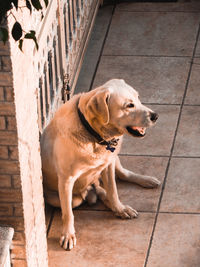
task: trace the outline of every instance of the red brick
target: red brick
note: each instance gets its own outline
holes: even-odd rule
[[[15,132],[4,131],[0,131],[0,145],[17,145],[17,133]]]
[[[23,245],[25,242],[25,235],[24,231],[18,231],[15,229],[14,235],[12,243],[14,245],[21,245],[19,244]]]
[[[3,86],[12,86],[12,72],[2,72],[1,70],[0,75],[0,85]]]
[[[0,87],[0,101],[4,101],[4,88],[2,87]]]
[[[11,253],[11,258],[14,259],[16,258],[21,259],[25,259],[26,257],[26,253],[25,246],[21,245],[17,245],[13,247]]]
[[[15,115],[15,107],[14,103],[10,102],[1,102],[0,109],[0,115]]]
[[[12,216],[13,214],[13,205],[11,204],[5,203],[7,204],[3,203],[0,203],[0,216]]]
[[[6,119],[7,130],[16,130],[16,120],[15,116],[7,116]]]
[[[4,88],[5,96],[5,100],[9,102],[12,101],[10,102],[14,101],[14,92],[13,87],[6,87]]]
[[[6,127],[5,117],[4,116],[0,116],[0,130],[4,130]]]
[[[7,188],[11,187],[12,183],[11,185],[11,176],[9,175],[0,174],[0,188]]]
[[[21,190],[17,189],[13,189],[9,188],[4,189],[0,188],[0,203],[6,202],[10,203],[15,202],[13,203],[18,203],[22,202],[22,194]]]
[[[1,40],[0,43],[0,47],[1,55],[10,55],[10,49],[8,43],[8,41],[5,45]]]
[[[23,216],[23,210],[22,203],[17,203],[13,205],[14,209],[14,216],[20,217],[18,216]]]
[[[5,71],[11,71],[12,69],[11,61],[10,56],[2,56],[1,58],[1,62],[2,70]]]
[[[0,173],[5,174],[18,174],[19,172],[19,166],[18,161],[10,160],[0,160]]]
[[[11,262],[13,267],[27,267],[27,263],[26,262],[24,258],[24,260],[22,259],[12,259]]]
[[[13,187],[17,189],[21,188],[21,180],[20,175],[12,175],[12,181]]]
[[[9,158],[13,160],[18,160],[18,147],[16,146],[9,146],[8,148]]]
[[[0,224],[7,226],[10,226],[14,228],[16,232],[17,231],[24,231],[24,222],[23,217],[13,217],[15,216],[8,217],[10,216],[6,217],[2,217],[1,215],[0,220]]]
[[[8,147],[6,146],[0,146],[0,159],[8,159]]]

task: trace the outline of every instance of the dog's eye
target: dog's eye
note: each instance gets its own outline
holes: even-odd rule
[[[132,103],[129,103],[127,106],[127,108],[134,108],[136,106]]]

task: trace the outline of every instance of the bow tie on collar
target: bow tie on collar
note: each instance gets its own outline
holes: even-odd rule
[[[108,150],[112,152],[114,152],[116,148],[115,148],[118,144],[119,139],[113,138],[112,140],[108,141],[104,140],[90,125],[87,121],[82,113],[78,107],[78,114],[81,121],[84,126],[89,133],[97,139],[97,143],[101,145],[105,145],[106,146],[106,150]]]

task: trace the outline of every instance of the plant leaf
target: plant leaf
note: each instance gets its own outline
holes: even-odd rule
[[[29,39],[33,39],[35,36],[35,31],[31,30],[30,32],[25,34],[24,38]]]
[[[33,30],[30,30],[30,33],[34,35],[37,33]]]
[[[24,38],[27,39],[32,39],[35,43],[36,48],[38,51],[39,46],[38,45],[36,35],[35,37],[36,32],[32,30],[28,33],[26,34],[25,34]]]
[[[37,37],[33,38],[34,43],[35,41],[36,50],[40,49],[39,48],[39,46],[36,38]]]
[[[49,0],[44,0],[46,7],[48,6]]]
[[[0,41],[1,39],[4,43],[5,44],[8,39],[8,32],[6,28],[0,27]]]
[[[32,12],[32,7],[29,0],[26,0],[26,6],[30,11],[31,14]]]
[[[1,12],[3,12],[3,13],[8,11],[8,10],[12,9],[12,3],[11,5],[12,1],[13,0],[8,0],[4,1],[0,1],[1,10],[0,8]]]
[[[44,16],[43,12],[41,10],[41,22],[43,20]]]
[[[23,43],[23,39],[20,39],[19,42],[19,46],[18,44],[19,49],[23,52],[22,47]]]
[[[11,0],[5,0],[7,1],[3,0],[0,0],[0,23],[5,20],[6,14],[8,10],[12,9],[12,7]]]
[[[31,2],[34,7],[34,9],[35,7],[37,11],[38,10],[42,9],[42,7],[39,0],[31,0]]]
[[[12,35],[12,36],[16,42],[17,41],[22,37],[22,28],[19,22],[16,21],[12,29],[12,33],[11,31]]]

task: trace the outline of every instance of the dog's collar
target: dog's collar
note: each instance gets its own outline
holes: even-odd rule
[[[81,121],[83,125],[90,134],[96,138],[98,144],[103,145],[107,146],[106,147],[106,150],[108,150],[112,152],[114,152],[116,148],[115,148],[118,144],[119,139],[113,138],[112,140],[108,141],[105,140],[93,129],[85,118],[83,114],[78,107],[78,114]]]

